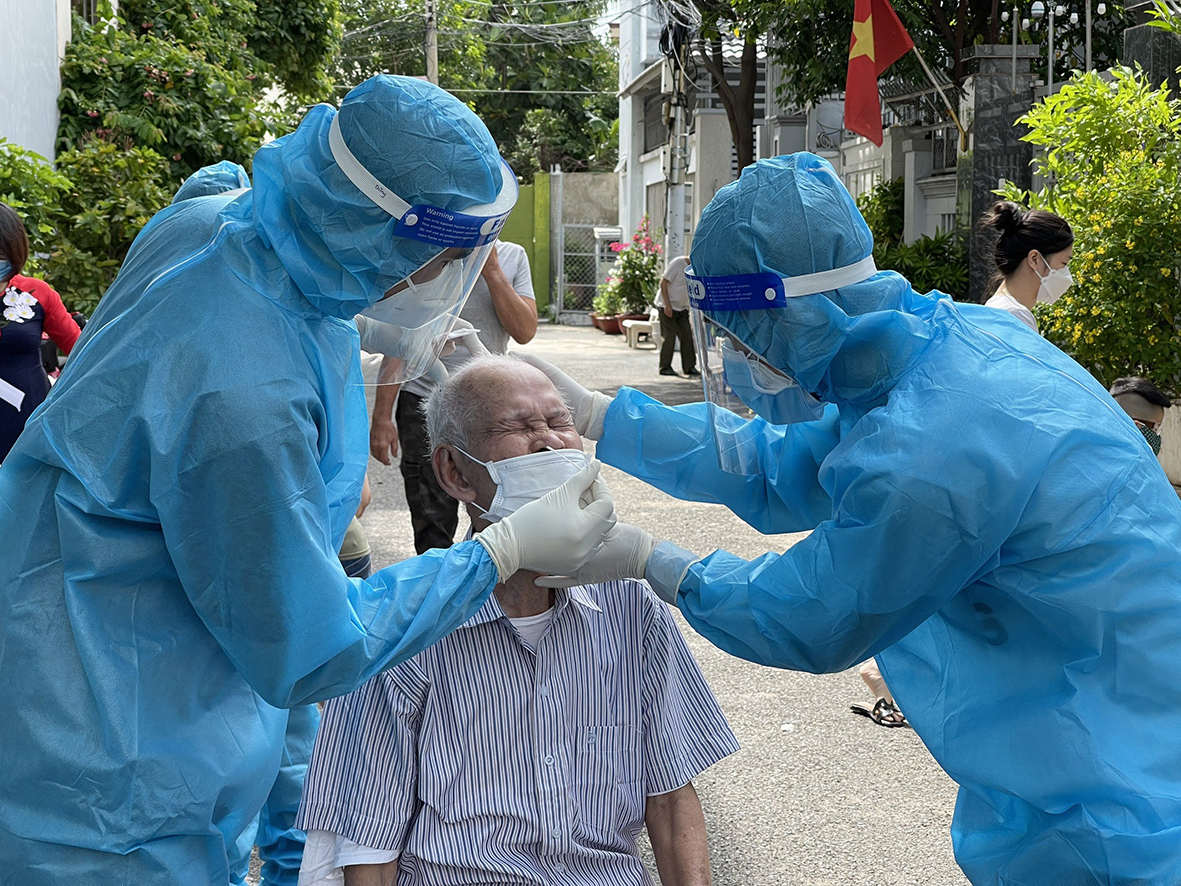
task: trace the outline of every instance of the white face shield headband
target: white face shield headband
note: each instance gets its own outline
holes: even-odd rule
[[[868,280],[878,272],[871,255],[851,265],[817,273],[787,278],[773,273],[721,276],[696,275],[691,267],[686,272],[693,332],[700,360],[705,397],[710,406],[711,423],[721,468],[733,474],[751,474],[761,470],[757,449],[757,429],[749,421],[757,416],[774,425],[817,420],[823,415],[825,403],[800,386],[785,367],[772,366],[708,314],[715,312],[784,310],[788,299],[828,292]]]
[[[514,173],[501,159],[502,187],[495,201],[456,212],[427,204],[410,205],[370,173],[347,147],[337,114],[329,126],[329,148],[340,170],[370,201],[397,220],[393,235],[439,248],[431,258],[360,313],[369,320],[390,327],[385,334],[376,333],[370,324],[368,341],[382,343],[384,355],[395,359],[393,368],[383,375],[382,383],[401,383],[424,374],[435,362],[453,324],[478,277],[520,192]]]

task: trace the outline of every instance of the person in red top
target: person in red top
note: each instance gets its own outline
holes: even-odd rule
[[[33,412],[48,395],[49,381],[41,362],[40,349],[43,331],[68,355],[80,335],[80,328],[65,307],[58,293],[42,280],[19,275],[28,258],[29,244],[23,222],[12,208],[0,201],[0,347],[0,462],[5,458]]]

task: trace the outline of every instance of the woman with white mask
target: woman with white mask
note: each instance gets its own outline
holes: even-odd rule
[[[994,252],[996,289],[985,305],[1008,311],[1036,332],[1038,327],[1031,308],[1038,302],[1052,304],[1074,283],[1068,266],[1073,252],[1073,233],[1069,224],[1057,214],[1042,210],[1027,210],[1012,201],[998,201],[980,222],[983,227],[995,228],[999,233]]]

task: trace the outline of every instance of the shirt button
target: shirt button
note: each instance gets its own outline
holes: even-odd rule
[[[551,755],[546,755],[544,758],[544,763],[548,766],[552,766],[554,763],[554,757]]]
[[[553,865],[554,871],[558,873],[562,873],[566,871],[566,867],[563,863],[559,862]]]
[[[539,690],[540,696],[547,697],[549,694],[549,689],[548,685],[542,685]]]
[[[562,831],[560,827],[554,827],[551,832],[551,837],[558,838],[562,836]]]

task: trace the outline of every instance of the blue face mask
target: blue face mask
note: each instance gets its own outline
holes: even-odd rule
[[[13,276],[13,267],[10,261],[6,260],[0,260],[0,281],[6,281]]]
[[[825,404],[804,390],[792,380],[775,372],[758,361],[750,359],[737,350],[727,345],[723,345],[722,352],[726,382],[734,393],[747,407],[769,422],[775,424],[787,424],[817,420],[822,417]]]

